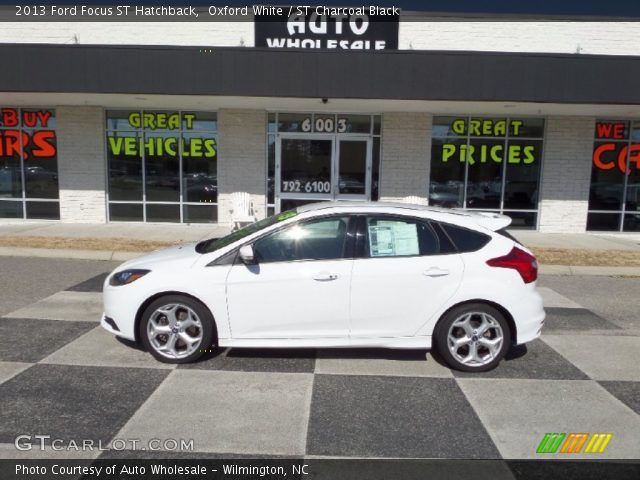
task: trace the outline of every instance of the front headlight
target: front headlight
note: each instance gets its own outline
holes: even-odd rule
[[[129,269],[113,274],[108,282],[112,286],[119,286],[129,284],[135,281],[150,272],[150,270],[140,269]]]

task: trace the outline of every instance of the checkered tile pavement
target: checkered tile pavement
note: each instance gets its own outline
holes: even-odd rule
[[[17,434],[46,434],[68,440],[93,439],[106,445],[113,439],[193,439],[197,457],[236,456],[423,458],[536,459],[535,449],[546,432],[612,432],[614,436],[602,458],[638,459],[640,441],[640,338],[549,289],[542,288],[548,315],[543,337],[527,346],[514,348],[496,370],[483,374],[465,374],[449,370],[424,351],[362,350],[231,350],[212,354],[199,363],[177,367],[156,362],[150,355],[102,330],[97,323],[102,310],[100,289],[105,275],[100,275],[0,318],[0,457],[13,458],[19,454],[12,445]],[[93,452],[79,454],[87,456],[149,456],[143,452]]]

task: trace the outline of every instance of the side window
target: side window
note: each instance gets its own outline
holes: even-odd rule
[[[428,223],[410,219],[387,217],[368,217],[366,232],[367,237],[366,246],[366,256],[373,258],[379,257],[435,255],[439,253],[439,240]]]
[[[440,224],[457,248],[460,253],[471,252],[479,250],[489,242],[490,238],[489,236],[479,232],[456,226],[444,223]]]
[[[332,217],[298,223],[258,240],[254,244],[254,253],[256,260],[260,263],[297,261],[298,260],[326,260],[343,258],[347,235],[348,217]]]

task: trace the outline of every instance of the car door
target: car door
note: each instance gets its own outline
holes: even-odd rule
[[[462,278],[464,265],[459,255],[452,252],[444,254],[438,236],[428,221],[400,216],[370,215],[359,219],[357,257],[354,261],[351,286],[351,308],[350,323],[351,337],[390,337],[413,336],[456,291]]]
[[[253,243],[256,265],[234,264],[227,278],[227,301],[232,338],[245,339],[280,338],[284,339],[348,337],[349,304],[349,289],[353,259],[353,235],[349,235],[349,228],[355,229],[348,216],[332,216],[298,222],[266,235]]]

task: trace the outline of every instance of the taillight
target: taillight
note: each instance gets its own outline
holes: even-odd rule
[[[507,255],[489,260],[486,263],[490,266],[494,267],[509,268],[515,269],[520,275],[525,283],[530,283],[536,281],[537,278],[538,266],[536,258],[532,255],[514,246],[512,250]]]

